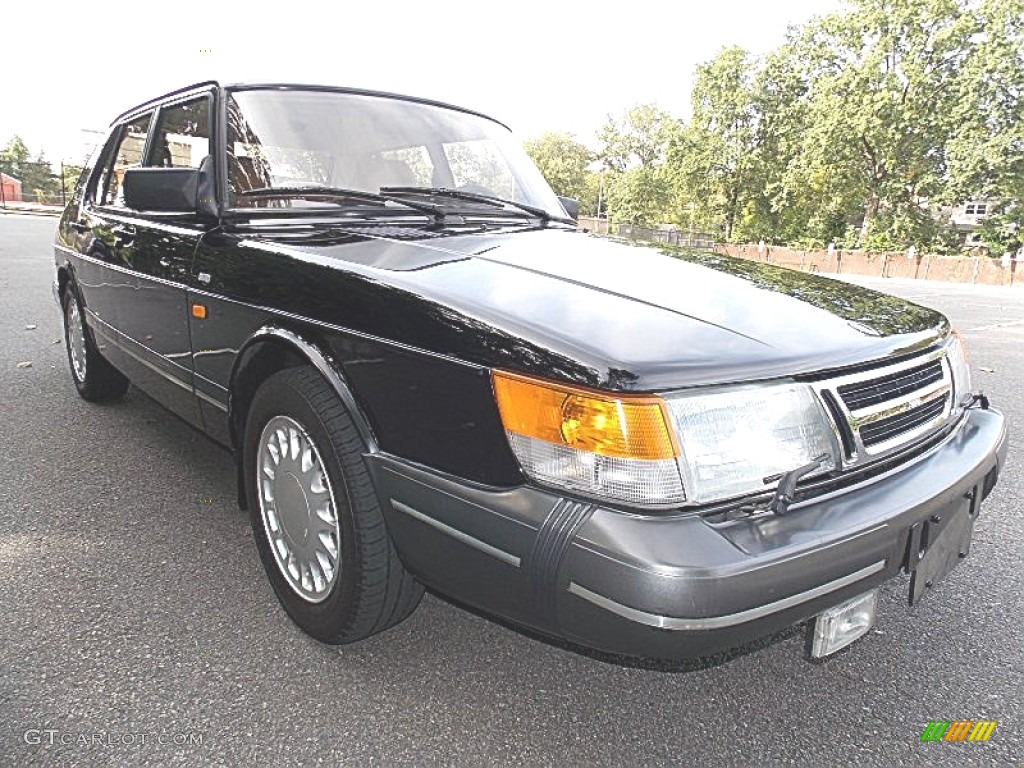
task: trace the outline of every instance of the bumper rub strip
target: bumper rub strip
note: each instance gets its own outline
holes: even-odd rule
[[[498,559],[517,568],[521,566],[521,558],[498,548],[421,512],[392,498],[390,501],[394,509],[435,528],[467,545]]]
[[[881,571],[886,567],[883,560],[835,580],[811,589],[761,606],[722,616],[690,618],[663,616],[627,606],[572,582],[568,588],[569,592],[596,605],[631,621],[653,627],[671,630],[713,630],[736,625],[782,611],[850,585]]]

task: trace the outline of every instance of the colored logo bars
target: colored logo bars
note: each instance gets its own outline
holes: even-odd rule
[[[924,730],[920,740],[924,742],[937,741],[987,741],[997,725],[997,721],[930,721]]]

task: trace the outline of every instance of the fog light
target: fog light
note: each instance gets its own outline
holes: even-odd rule
[[[831,654],[845,647],[864,635],[875,623],[877,600],[879,591],[876,589],[851,599],[825,611],[816,616],[810,631],[811,643],[810,654],[812,658],[820,658]]]

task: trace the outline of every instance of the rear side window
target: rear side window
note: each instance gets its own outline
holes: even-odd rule
[[[147,165],[163,167],[198,168],[204,158],[210,154],[210,101],[206,96],[198,99],[163,108],[159,114],[154,132],[153,147]]]
[[[151,113],[131,121],[123,126],[119,142],[114,154],[112,167],[106,172],[106,178],[102,179],[98,191],[102,190],[101,204],[117,206],[124,206],[122,184],[125,169],[141,166],[148,136]]]

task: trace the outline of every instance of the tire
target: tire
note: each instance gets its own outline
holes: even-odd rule
[[[412,613],[422,597],[423,588],[402,565],[388,533],[372,480],[362,457],[365,447],[346,408],[326,381],[311,367],[298,367],[274,373],[257,389],[247,416],[243,444],[244,477],[254,537],[265,571],[285,611],[302,630],[323,643],[344,644],[358,641],[398,624]],[[332,560],[331,541],[341,560]]]
[[[65,291],[62,300],[65,342],[72,379],[80,396],[87,401],[96,402],[118,399],[124,395],[130,384],[129,380],[109,363],[100,353],[90,330],[85,322],[85,315],[81,302],[73,285],[69,285]]]

